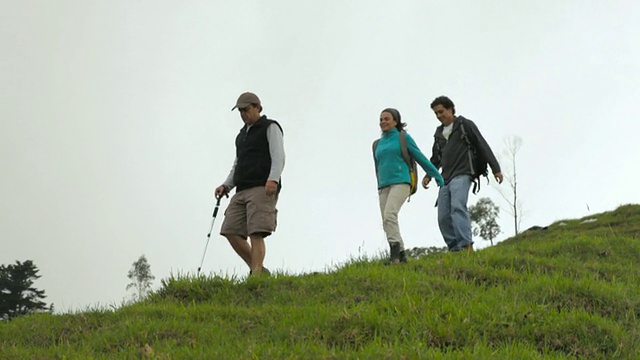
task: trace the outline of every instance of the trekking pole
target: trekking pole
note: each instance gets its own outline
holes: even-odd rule
[[[203,264],[210,238],[213,227],[218,211],[220,205],[220,201],[222,197],[222,196],[218,197],[217,196],[217,201],[213,212],[212,219],[209,232],[208,232],[207,236],[207,240],[204,251],[201,261],[200,265],[197,270],[198,274],[199,273]]]

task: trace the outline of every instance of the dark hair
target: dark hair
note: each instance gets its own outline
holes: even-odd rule
[[[450,109],[452,110],[452,114],[455,115],[455,106],[451,99],[445,96],[440,96],[436,98],[435,98],[431,104],[430,106],[432,109],[438,105],[442,105],[445,109]]]
[[[401,120],[401,116],[398,110],[394,108],[385,108],[385,109],[381,111],[381,113],[386,112],[390,114],[391,114],[392,118],[397,122],[396,128],[398,131],[402,131],[407,125],[406,123],[402,123]]]

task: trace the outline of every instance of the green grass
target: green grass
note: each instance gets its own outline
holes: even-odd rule
[[[450,253],[429,255],[402,265],[386,267],[381,259],[355,259],[330,272],[294,276],[277,273],[274,277],[243,279],[185,275],[175,275],[162,281],[162,287],[145,301],[111,311],[95,310],[63,315],[39,314],[0,323],[0,359],[417,359],[629,359],[640,358],[640,249],[640,205],[625,205],[611,212],[588,217],[598,221],[580,224],[588,218],[553,223],[547,230],[529,231],[492,247],[473,253]]]

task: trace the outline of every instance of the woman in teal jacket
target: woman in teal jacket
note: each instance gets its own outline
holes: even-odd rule
[[[380,117],[380,127],[382,131],[382,136],[374,146],[374,158],[378,187],[380,209],[383,222],[383,228],[390,246],[390,260],[393,265],[402,262],[406,262],[406,258],[403,241],[400,232],[398,221],[398,214],[402,206],[410,195],[411,183],[410,170],[402,155],[400,139],[400,132],[404,131],[407,123],[402,123],[400,114],[397,109],[387,108],[382,111]],[[420,150],[411,136],[405,132],[408,153],[423,169],[429,177],[434,178],[439,186],[443,185],[444,181],[437,169]]]

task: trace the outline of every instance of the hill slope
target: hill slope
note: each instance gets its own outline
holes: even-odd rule
[[[580,219],[553,223],[545,230],[532,230],[487,249],[473,253],[451,253],[430,255],[400,266],[386,266],[378,259],[356,259],[330,273],[243,279],[180,275],[163,280],[163,286],[146,301],[113,311],[102,310],[63,315],[35,315],[0,324],[0,359],[49,358],[258,359],[309,359],[404,358],[467,359],[471,358],[560,359],[583,357],[593,359],[640,358],[640,284],[640,205],[624,205],[614,211]]]

